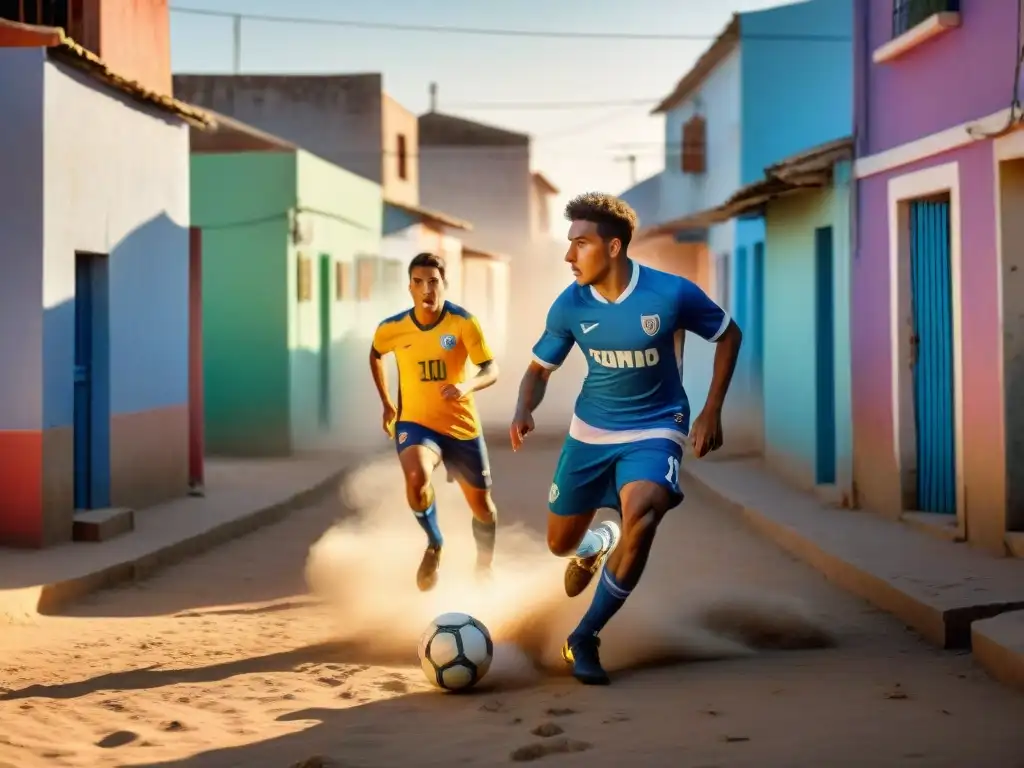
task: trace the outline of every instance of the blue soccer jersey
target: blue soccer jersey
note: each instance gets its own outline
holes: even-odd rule
[[[565,361],[574,344],[578,344],[587,359],[589,370],[576,403],[570,434],[591,441],[601,441],[602,433],[632,431],[638,440],[653,430],[688,434],[690,417],[689,405],[680,374],[680,357],[684,332],[689,331],[709,341],[716,342],[731,322],[729,315],[690,280],[633,263],[631,281],[617,301],[610,303],[589,286],[570,285],[553,303],[548,314],[545,331],[532,350],[537,363],[553,371]]]

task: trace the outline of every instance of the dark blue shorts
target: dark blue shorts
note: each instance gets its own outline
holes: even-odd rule
[[[395,427],[395,442],[398,453],[412,445],[420,445],[428,448],[439,456],[450,473],[475,488],[488,490],[491,486],[491,476],[487,449],[482,435],[472,439],[459,439],[444,435],[414,422],[399,421]]]
[[[609,508],[621,512],[620,491],[626,484],[637,481],[651,481],[670,490],[675,508],[684,497],[679,484],[679,470],[683,454],[682,447],[674,441],[663,438],[654,438],[619,444],[591,444],[567,437],[558,462],[549,495],[549,510],[558,516],[572,516],[588,513],[600,508]]]

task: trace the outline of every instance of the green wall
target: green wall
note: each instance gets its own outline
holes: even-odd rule
[[[850,402],[849,259],[850,229],[848,165],[839,165],[833,187],[809,191],[770,201],[766,213],[764,347],[764,384],[765,456],[776,468],[802,486],[814,486],[817,450],[816,411],[816,279],[815,230],[820,227],[833,227],[834,357],[837,485],[841,491],[849,492],[852,470],[851,406]]]
[[[208,453],[238,455],[283,454],[291,450],[289,405],[288,324],[289,303],[283,289],[289,242],[289,213],[295,201],[297,167],[294,153],[255,153],[197,154],[191,156],[191,224],[203,230],[203,324],[206,446]]]
[[[355,260],[358,255],[379,255],[381,246],[382,194],[380,186],[303,151],[297,153],[297,215],[306,240],[288,250],[288,298],[291,402],[290,406],[292,442],[298,449],[344,444],[354,445],[379,427],[376,414],[379,409],[366,364],[369,346],[375,326],[383,318],[373,301],[358,301],[355,294],[357,277]],[[297,302],[297,260],[300,253],[313,259],[313,301]],[[335,289],[335,263],[349,263],[350,298],[339,301]],[[321,423],[322,401],[326,400],[328,423]],[[327,298],[327,306],[320,305],[319,297]],[[330,284],[323,286],[321,278],[326,277]],[[328,356],[324,363],[321,352]]]

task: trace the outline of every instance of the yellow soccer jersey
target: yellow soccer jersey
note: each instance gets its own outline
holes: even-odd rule
[[[479,419],[472,395],[456,400],[445,400],[440,392],[446,383],[456,384],[465,381],[467,359],[477,366],[494,359],[477,319],[462,308],[446,301],[438,320],[430,326],[421,326],[415,318],[413,310],[408,310],[382,321],[374,334],[373,347],[380,356],[394,351],[397,362],[399,380],[398,421],[409,421],[455,439],[471,439],[481,434]]]

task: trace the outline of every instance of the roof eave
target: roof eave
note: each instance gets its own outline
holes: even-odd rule
[[[49,56],[53,56],[70,65],[82,70],[138,102],[174,115],[184,122],[197,128],[204,129],[214,126],[215,122],[206,111],[177,100],[170,96],[155,92],[135,81],[114,72],[102,59],[67,36],[62,28],[40,25],[32,25],[0,19],[0,47],[13,48],[43,48]]]
[[[665,113],[677,106],[692,95],[725,58],[740,44],[740,14],[733,14],[731,20],[720,34],[698,59],[690,71],[679,80],[673,91],[658,104],[650,113],[652,115]]]
[[[407,204],[386,198],[383,200],[386,204],[419,218],[421,222],[437,224],[449,228],[468,232],[473,230],[472,223],[441,212]]]

